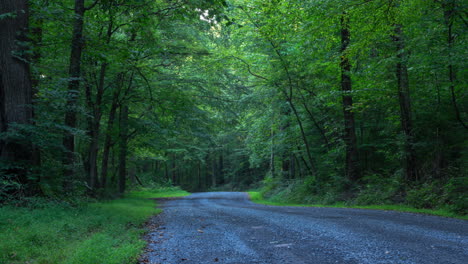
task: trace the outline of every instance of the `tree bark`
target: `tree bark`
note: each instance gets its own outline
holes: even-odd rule
[[[81,56],[83,48],[83,28],[85,8],[84,4],[84,0],[75,0],[75,4],[74,13],[75,11],[74,22],[71,49],[69,71],[68,97],[66,106],[65,121],[65,125],[71,128],[75,128],[77,119],[76,106],[80,94],[79,90],[81,74]],[[73,168],[74,164],[74,157],[75,147],[74,136],[72,132],[66,130],[63,140],[63,145],[65,149],[63,164],[65,168],[63,185],[65,190],[70,190],[72,179],[74,172]]]
[[[212,155],[212,176],[211,181],[212,179],[212,183],[211,187],[214,188],[216,187],[217,183],[217,170],[216,157],[214,152]]]
[[[347,51],[350,41],[349,19],[347,14],[343,13],[341,20],[341,60],[340,64],[341,70],[341,83],[342,97],[344,120],[344,140],[346,148],[345,175],[353,182],[357,181],[360,177],[357,144],[357,140],[355,130],[355,122],[353,110],[352,85],[350,74],[351,68],[351,64],[348,57]]]
[[[0,20],[0,132],[7,133],[15,131],[14,124],[26,125],[31,124],[31,120],[33,112],[31,106],[32,88],[29,63],[26,56],[27,46],[23,44],[28,41],[27,36],[28,30],[29,10],[28,1],[22,0],[2,0],[0,7],[0,14],[12,14],[12,16],[4,18]],[[21,184],[29,184],[27,168],[30,164],[32,160],[32,144],[26,134],[24,140],[19,141],[6,138],[0,141],[0,157],[3,161],[16,164],[2,173],[5,175],[12,175]]]
[[[128,125],[128,105],[122,105],[120,112],[120,133],[119,137],[120,141],[119,150],[119,175],[118,179],[119,179],[118,183],[120,193],[124,193],[126,188],[126,178],[127,170],[126,166],[127,154],[127,147]]]
[[[396,46],[397,57],[396,72],[398,91],[400,110],[400,117],[402,129],[405,137],[404,142],[404,157],[403,164],[405,172],[405,179],[408,181],[414,181],[418,179],[417,170],[416,157],[413,145],[413,135],[411,111],[410,95],[408,74],[407,65],[407,52],[405,52],[405,44],[403,40],[402,27],[401,25],[394,25],[394,34],[393,39]]]
[[[101,185],[104,189],[105,188],[107,183],[108,165],[110,151],[112,138],[112,132],[115,120],[115,117],[118,106],[118,101],[119,97],[120,89],[118,89],[114,91],[112,103],[107,123],[105,142],[104,144],[102,161],[101,166]]]

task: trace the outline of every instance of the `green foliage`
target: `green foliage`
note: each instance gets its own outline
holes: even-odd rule
[[[444,199],[443,195],[443,191],[440,187],[440,184],[436,182],[432,182],[430,183],[425,183],[420,186],[416,186],[412,188],[407,191],[406,200],[408,204],[416,208],[433,208],[437,206],[442,203],[443,203]]]
[[[444,196],[447,198],[446,203],[451,211],[455,212],[462,215],[468,215],[468,177],[464,176],[459,177],[455,177],[449,180],[447,184],[444,185]]]
[[[357,194],[355,199],[352,200],[352,203],[358,205],[380,205],[400,203],[402,202],[403,197],[402,193],[400,189],[402,185],[401,180],[394,176],[393,177],[389,176],[377,175],[369,175],[363,178],[364,183],[360,188]]]
[[[143,224],[150,216],[160,212],[155,206],[153,198],[170,197],[187,195],[188,193],[176,188],[163,188],[161,189],[148,189],[132,192],[123,198],[109,201],[86,203],[81,203],[71,207],[66,203],[34,198],[27,201],[28,207],[5,206],[0,208],[0,263],[19,263],[132,263],[136,261],[146,243],[140,238],[144,231]]]

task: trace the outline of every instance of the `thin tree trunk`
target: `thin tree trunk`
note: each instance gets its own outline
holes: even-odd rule
[[[121,107],[120,114],[120,130],[119,163],[119,192],[124,193],[126,186],[126,178],[127,170],[126,166],[127,152],[127,147],[128,125],[128,107],[129,106],[125,105]]]
[[[274,177],[275,171],[275,160],[274,143],[274,136],[273,126],[271,129],[270,138],[271,136],[270,157],[270,171],[271,177]]]
[[[340,65],[341,69],[341,84],[343,108],[344,120],[344,140],[346,148],[345,175],[353,182],[357,181],[360,177],[357,144],[357,140],[355,130],[355,122],[353,110],[352,86],[350,74],[351,68],[351,64],[348,57],[347,51],[350,41],[349,19],[347,14],[343,13],[341,20],[341,61]]]
[[[71,128],[76,128],[77,115],[76,111],[77,103],[80,94],[79,90],[81,74],[81,56],[84,44],[83,35],[83,26],[85,9],[84,0],[75,0],[75,7],[74,22],[72,38],[69,71],[68,99],[67,100],[65,118],[65,125]],[[63,144],[66,151],[64,154],[64,158],[63,162],[65,167],[63,186],[66,191],[71,189],[71,183],[74,172],[73,168],[74,164],[75,140],[72,132],[68,131],[64,133]]]
[[[217,179],[216,170],[217,172],[216,165],[216,158],[215,153],[213,153],[212,160],[212,188],[215,188],[217,183]]]
[[[464,123],[461,117],[460,110],[458,106],[455,90],[456,74],[453,63],[452,58],[452,52],[454,43],[456,36],[453,32],[453,27],[455,12],[455,4],[453,1],[443,5],[444,9],[444,20],[447,27],[447,38],[448,52],[447,56],[449,57],[448,62],[449,60],[448,71],[448,75],[450,86],[451,99],[457,121],[466,129],[468,129],[468,125]]]
[[[43,30],[44,20],[41,15],[34,16],[34,12],[30,17],[35,20],[34,22],[34,27],[31,28],[31,36],[32,41],[33,51],[31,59],[31,63],[33,70],[31,75],[32,89],[32,116],[33,120],[31,124],[36,125],[35,118],[36,104],[35,99],[37,99],[39,89],[40,79],[40,74],[37,67],[41,60],[41,48],[43,37]],[[40,192],[39,184],[41,180],[41,151],[39,147],[33,143],[32,148],[32,163],[35,183],[37,191]],[[48,5],[48,2],[46,1],[45,5]]]
[[[112,140],[112,132],[115,120],[116,113],[119,103],[119,97],[121,88],[123,84],[123,72],[118,75],[117,81],[118,83],[113,95],[112,103],[107,123],[106,133],[101,166],[101,186],[105,189],[107,182],[108,166],[109,156]]]
[[[10,125],[13,123],[22,124],[31,124],[31,119],[33,114],[31,106],[32,88],[29,64],[28,59],[14,54],[27,54],[27,45],[20,45],[27,41],[28,24],[29,10],[28,1],[22,0],[2,0],[0,7],[0,14],[13,13],[15,17],[9,17],[0,19],[0,132],[5,133],[12,132],[16,129]],[[11,162],[18,166],[12,168],[2,172],[1,174],[9,174],[17,176],[17,181],[21,184],[29,184],[27,168],[30,164],[32,160],[32,144],[26,135],[22,143],[17,140],[11,140],[7,138],[0,140],[0,157],[2,161]]]
[[[295,179],[296,178],[295,176],[296,172],[295,161],[295,157],[293,153],[291,153],[289,159],[290,163],[289,170],[289,175],[291,179]]]
[[[224,168],[224,163],[222,149],[219,155],[218,162],[218,168],[217,166],[218,172],[218,176],[220,180],[221,178],[222,182],[219,184],[224,184],[223,172]]]
[[[197,189],[200,191],[202,190],[201,181],[201,163],[202,162],[198,161],[197,166],[197,173],[198,185]]]
[[[400,115],[402,130],[405,136],[404,143],[404,161],[405,179],[408,181],[414,181],[418,178],[416,166],[416,157],[413,145],[413,135],[411,111],[410,96],[409,83],[407,67],[407,54],[405,51],[405,45],[403,40],[402,29],[402,25],[395,25],[393,40],[395,41],[397,56],[396,73],[398,89],[398,93],[400,108]]]
[[[177,178],[176,172],[177,174],[176,170],[177,166],[176,165],[176,159],[175,154],[173,154],[172,165],[172,170],[171,168],[172,175],[171,173],[172,177],[171,180],[173,185],[176,185],[176,176]]]

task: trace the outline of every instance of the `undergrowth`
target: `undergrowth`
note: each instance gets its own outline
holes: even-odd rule
[[[52,202],[38,199],[30,202],[30,206],[16,206],[8,205],[0,208],[0,263],[12,264],[27,263],[50,264],[56,263],[89,264],[135,263],[146,243],[141,238],[144,231],[144,222],[152,215],[156,214],[161,211],[155,208],[155,201],[148,198],[173,197],[186,195],[188,193],[177,188],[164,188],[155,190],[145,189],[131,192],[120,199],[72,205],[66,203]]]
[[[314,206],[341,207],[391,210],[431,214],[435,215],[468,219],[468,177],[453,178],[447,181],[435,181],[419,185],[402,187],[401,181],[392,177],[386,178],[375,175],[370,175],[362,179],[361,184],[348,188],[344,187],[346,183],[342,182],[331,182],[318,184],[315,178],[310,178],[286,181],[272,178],[266,178],[263,187],[256,192],[249,192],[252,201],[264,204],[271,205]]]

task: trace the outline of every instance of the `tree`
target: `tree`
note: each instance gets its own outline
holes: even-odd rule
[[[340,65],[341,69],[341,87],[342,93],[344,121],[344,140],[346,148],[346,153],[345,174],[350,180],[354,182],[360,178],[358,154],[355,123],[353,111],[352,85],[350,76],[351,66],[347,52],[350,40],[349,19],[346,13],[343,13],[341,20],[341,61]]]
[[[29,10],[28,1],[7,0],[2,2],[0,6],[0,131],[2,135],[0,139],[0,156],[2,160],[2,179],[7,181],[9,177],[21,184],[28,184],[30,180],[28,173],[28,165],[32,160],[32,144],[24,130],[24,125],[28,125],[32,124],[32,108],[31,106],[32,88],[28,53],[29,47],[27,35],[28,35]]]
[[[77,117],[77,103],[80,93],[81,67],[81,57],[84,43],[83,34],[84,15],[86,10],[85,7],[84,0],[75,0],[74,13],[74,19],[69,68],[69,79],[68,90],[67,107],[65,117],[65,125],[72,129],[76,127]],[[63,185],[66,190],[72,188],[71,184],[74,173],[73,167],[75,162],[75,138],[73,133],[71,130],[65,132],[63,140],[63,145],[66,151],[64,155],[64,166],[66,166]]]

